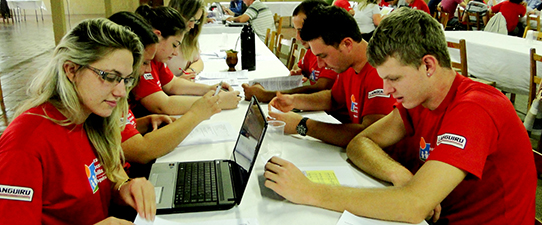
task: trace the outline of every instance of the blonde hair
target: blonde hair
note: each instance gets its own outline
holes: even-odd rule
[[[357,10],[362,10],[370,4],[374,4],[377,5],[377,0],[357,0],[354,2],[356,2],[359,4],[355,7],[357,7]]]
[[[68,118],[62,121],[55,120],[47,116],[44,116],[62,126],[84,123],[84,127],[89,139],[97,152],[98,158],[107,176],[112,182],[116,182],[124,178],[120,175],[124,158],[121,146],[121,130],[123,126],[120,119],[128,114],[128,105],[126,97],[121,98],[110,116],[105,118],[94,114],[86,117],[75,86],[68,78],[63,67],[65,62],[69,61],[84,66],[100,60],[115,50],[124,49],[129,50],[133,57],[133,74],[138,74],[142,61],[143,47],[138,38],[133,32],[104,18],[97,18],[83,21],[67,34],[63,38],[54,50],[53,58],[40,74],[35,77],[27,91],[29,98],[18,109],[15,115],[19,115],[29,109],[48,102],[52,104]]]
[[[188,32],[186,32],[181,45],[181,51],[184,59],[188,61],[192,62],[197,59],[200,50],[199,45],[198,39],[202,29],[204,23],[206,23],[205,8],[203,0],[172,0],[169,2],[169,6],[179,11],[183,18],[188,22],[191,18],[195,16],[200,9],[203,12],[200,23]]]

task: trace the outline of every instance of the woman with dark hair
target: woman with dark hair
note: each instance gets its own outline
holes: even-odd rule
[[[193,105],[186,114],[178,119],[165,115],[154,114],[142,117],[136,119],[130,110],[125,127],[122,133],[122,147],[127,161],[131,163],[146,164],[157,158],[166,154],[173,150],[199,123],[221,110],[216,103],[218,96],[205,96],[193,104]],[[108,18],[119,25],[130,27],[133,32],[137,34],[145,47],[144,61],[150,66],[141,66],[141,75],[153,72],[150,63],[156,52],[156,46],[159,42],[157,37],[153,32],[152,27],[141,17],[135,13],[127,12],[119,12]],[[163,124],[170,124],[170,125],[157,128]]]
[[[170,7],[165,7],[151,8],[146,5],[142,5],[135,12],[142,16],[151,26],[159,40],[158,49],[151,63],[152,71],[143,75],[138,85],[134,88],[133,93],[135,101],[132,108],[134,114],[136,118],[148,115],[154,113],[158,114],[179,115],[187,113],[195,102],[208,92],[215,91],[218,85],[208,85],[196,83],[174,76],[165,63],[166,62],[179,54],[179,49],[183,40],[187,28],[184,20],[178,11]],[[234,91],[228,84],[223,83],[221,87],[230,90],[229,92],[219,92],[219,97],[216,101],[221,109],[229,109],[236,108],[240,99],[238,91]],[[210,107],[205,110],[212,110]]]

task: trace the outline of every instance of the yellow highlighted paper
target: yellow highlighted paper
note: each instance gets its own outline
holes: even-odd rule
[[[318,183],[332,185],[340,185],[339,181],[336,176],[334,171],[332,170],[309,170],[311,171],[306,171],[304,172],[307,178],[313,182]]]

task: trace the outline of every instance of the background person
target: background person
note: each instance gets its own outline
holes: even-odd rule
[[[130,180],[122,168],[123,154],[120,144],[121,116],[127,114],[128,107],[126,95],[133,85],[134,77],[140,66],[143,49],[136,35],[123,27],[115,24],[106,19],[93,19],[83,21],[67,34],[55,48],[53,57],[45,69],[34,79],[29,88],[29,99],[23,103],[17,112],[17,116],[0,138],[0,170],[4,176],[0,176],[1,189],[25,190],[20,199],[1,197],[0,202],[0,224],[19,224],[23,221],[28,224],[131,224],[131,222],[108,217],[108,210],[111,200],[132,206],[139,214],[148,219],[153,219],[156,211],[154,191],[152,184],[143,178]]]
[[[293,12],[292,22],[295,30],[296,30],[296,38],[307,50],[306,54],[290,72],[290,75],[302,75],[310,81],[310,85],[303,86],[288,90],[281,90],[280,92],[284,94],[305,93],[313,93],[318,91],[331,89],[337,77],[337,73],[334,71],[318,65],[317,58],[312,52],[308,43],[301,39],[300,34],[307,12],[318,6],[327,6],[328,4],[321,0],[305,0],[296,7]],[[252,96],[256,96],[259,101],[266,103],[270,101],[276,96],[276,91],[265,90],[265,88],[259,84],[255,84],[250,86],[247,84],[241,84],[244,90],[245,100],[250,101]]]
[[[248,7],[244,14],[236,17],[229,17],[225,20],[229,21],[245,23],[243,22],[249,22],[254,30],[255,34],[263,41],[265,41],[265,37],[268,28],[272,31],[276,31],[274,19],[273,14],[267,6],[263,3],[258,0],[242,0]]]
[[[181,42],[179,54],[167,61],[166,64],[175,76],[191,80],[204,69],[204,64],[200,56],[199,37],[204,24],[206,23],[204,14],[205,12],[204,4],[203,0],[170,0],[169,6],[177,10],[186,21],[187,29],[182,42]]]
[[[382,18],[382,16],[380,12],[380,8],[377,4],[377,0],[364,0],[360,2],[354,8],[355,12],[354,17],[362,34],[363,39],[368,42],[372,36],[375,29],[379,24]]]

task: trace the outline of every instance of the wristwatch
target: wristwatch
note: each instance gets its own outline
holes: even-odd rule
[[[310,118],[304,117],[299,123],[296,127],[296,129],[297,133],[303,136],[306,136],[308,129],[306,123],[306,121]]]

